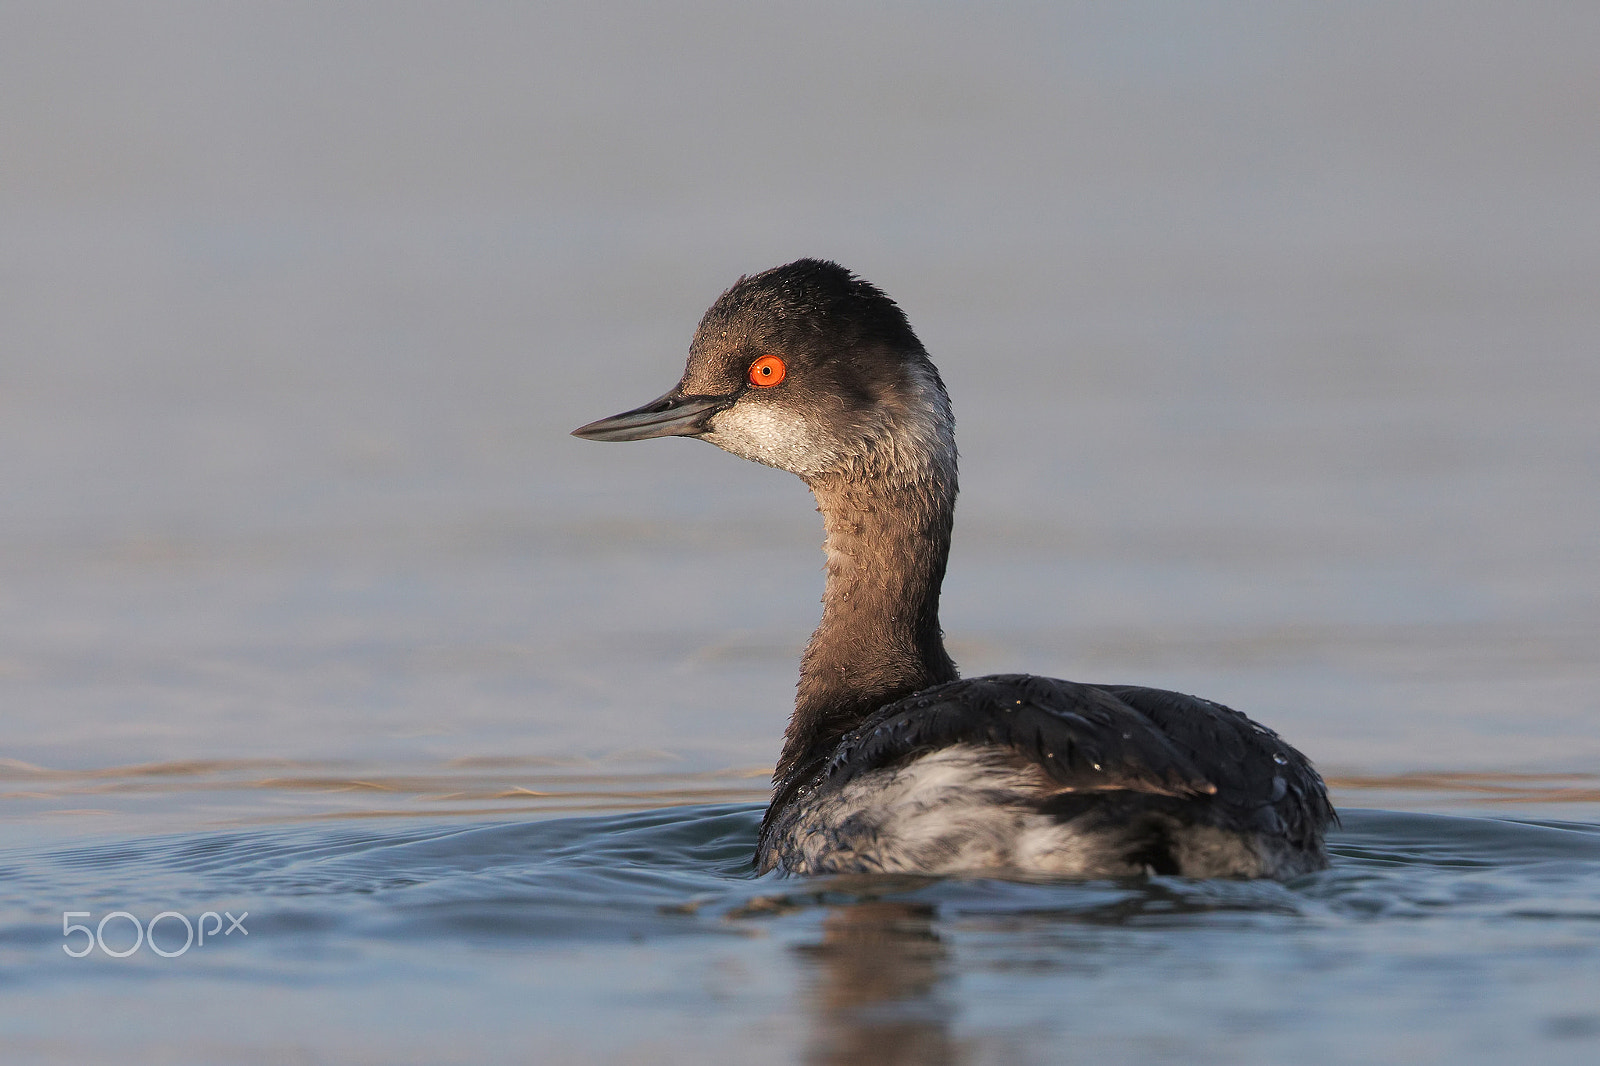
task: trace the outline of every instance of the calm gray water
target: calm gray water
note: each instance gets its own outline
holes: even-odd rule
[[[229,5],[0,4],[0,1057],[9,1062],[1442,1062],[1593,1062],[1600,1048],[1600,71],[1600,9],[1560,4],[681,5],[572,10],[526,5]],[[1347,814],[1331,871],[1292,884],[787,881],[753,877],[745,862],[821,585],[818,522],[799,483],[688,440],[605,447],[568,438],[571,427],[654,397],[674,381],[699,313],[734,277],[805,254],[838,258],[899,298],[944,373],[957,411],[964,477],[943,622],[965,672],[1016,670],[1195,691],[1253,713],[1315,758]],[[87,957],[79,931],[118,910]],[[210,931],[182,954],[183,924]]]

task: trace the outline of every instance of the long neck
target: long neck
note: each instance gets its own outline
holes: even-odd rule
[[[938,615],[940,590],[948,556],[956,490],[953,455],[948,470],[914,477],[818,477],[809,482],[825,522],[826,583],[822,619],[803,656],[796,705],[777,772],[779,780],[815,759],[882,705],[930,686],[957,678],[956,668],[945,651]]]

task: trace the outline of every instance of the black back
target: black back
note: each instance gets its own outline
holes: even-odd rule
[[[939,685],[880,708],[831,750],[801,761],[778,785],[762,827],[762,842],[797,798],[836,788],[869,771],[896,766],[948,745],[967,743],[1009,749],[1043,769],[1061,788],[1056,814],[1071,815],[1079,797],[1117,793],[1170,797],[1180,802],[1162,805],[1194,823],[1279,837],[1298,848],[1317,849],[1328,824],[1337,820],[1321,779],[1308,761],[1269,729],[1230,708],[1194,696],[1135,686],[1097,686],[1022,674],[970,678]]]

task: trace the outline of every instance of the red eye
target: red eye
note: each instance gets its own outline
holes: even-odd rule
[[[784,360],[776,355],[766,355],[757,359],[751,364],[748,375],[751,384],[762,388],[775,386],[781,383],[786,375],[786,366]]]

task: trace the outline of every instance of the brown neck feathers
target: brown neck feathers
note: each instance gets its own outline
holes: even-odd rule
[[[957,678],[956,668],[944,648],[938,613],[940,590],[949,550],[956,485],[953,468],[917,478],[848,478],[830,475],[809,481],[825,524],[826,582],[823,616],[803,656],[796,704],[777,774],[779,780],[823,753],[880,706],[930,686]]]

